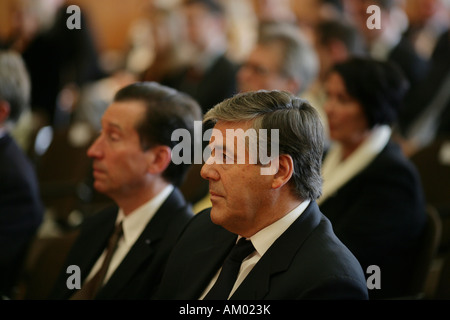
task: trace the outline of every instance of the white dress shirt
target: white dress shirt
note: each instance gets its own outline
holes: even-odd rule
[[[126,217],[120,207],[119,210],[116,221],[116,225],[121,221],[123,221],[122,228],[123,226],[123,235],[119,242],[111,261],[103,283],[105,284],[128,253],[147,225],[170,194],[174,188],[171,184],[165,188],[155,197],[128,215]],[[86,280],[87,280],[94,276],[101,266],[106,255],[106,248],[92,268],[89,275]]]
[[[282,218],[261,230],[248,239],[250,240],[255,248],[255,252],[251,254],[242,262],[237,279],[230,293],[229,297],[231,297],[236,290],[256,264],[271,246],[289,227],[304,211],[308,206],[311,200],[305,200],[298,206],[291,211]],[[206,288],[200,298],[201,301],[206,295],[215,283],[222,269],[220,269]],[[237,241],[242,237],[239,235]]]

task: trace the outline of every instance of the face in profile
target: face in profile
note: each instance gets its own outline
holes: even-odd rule
[[[326,82],[326,87],[327,99],[324,106],[328,121],[330,139],[343,143],[352,143],[356,141],[360,141],[362,137],[366,135],[369,128],[368,122],[362,106],[359,101],[349,95],[342,77],[336,72],[332,72]]]
[[[241,128],[243,132],[250,128],[250,123],[235,123],[219,121],[213,128],[220,131],[223,138],[222,141],[216,141],[213,136],[210,141],[212,148],[211,157],[223,159],[223,161],[206,161],[201,171],[201,176],[209,181],[210,199],[212,203],[211,218],[213,222],[234,233],[240,234],[244,236],[251,236],[253,229],[259,225],[260,219],[262,219],[261,212],[269,198],[269,194],[272,188],[272,183],[273,175],[261,175],[261,165],[257,164],[250,160],[248,148],[244,155],[238,153],[238,139],[244,139],[243,135],[233,134],[227,133],[227,129],[236,131]]]
[[[143,116],[145,108],[141,101],[127,101],[125,102],[115,102],[111,104],[105,112],[102,119],[102,128],[101,133],[89,149],[87,153],[93,160],[93,168],[94,186],[96,190],[113,198],[130,194],[139,189],[143,184],[147,175],[148,165],[146,160],[147,152],[142,150],[139,136],[136,130],[136,125]]]
[[[263,90],[282,90],[289,91],[293,90],[289,86],[288,78],[280,73],[282,54],[280,49],[275,46],[265,46],[257,45],[252,51],[238,72],[237,76],[238,88],[240,92],[245,92]]]

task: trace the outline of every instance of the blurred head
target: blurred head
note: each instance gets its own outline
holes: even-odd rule
[[[113,197],[134,193],[143,188],[157,178],[179,186],[190,164],[175,165],[171,160],[171,151],[177,142],[171,140],[172,132],[176,129],[184,128],[193,136],[194,121],[201,121],[201,110],[197,102],[185,94],[153,82],[142,82],[128,85],[117,92],[112,103],[105,112],[102,118],[102,130],[100,135],[93,144],[88,151],[88,156],[93,158],[93,165],[95,182],[94,186],[98,191]]]
[[[355,57],[335,65],[331,70],[326,83],[327,100],[325,104],[325,110],[327,114],[331,140],[344,141],[356,136],[366,133],[376,126],[384,124],[391,125],[396,121],[398,112],[405,94],[409,87],[406,78],[397,65],[391,62],[384,62],[366,58]]]
[[[281,90],[290,92],[294,94],[299,94],[306,90],[316,77],[318,70],[318,61],[314,50],[306,39],[302,36],[301,32],[298,28],[288,25],[281,25],[266,28],[260,36],[260,38],[239,70],[237,77],[238,85],[241,92],[264,90]]]
[[[317,111],[307,102],[287,92],[277,91],[258,91],[239,94],[218,104],[205,115],[204,122],[214,122],[214,128],[222,133],[223,141],[218,142],[211,138],[213,149],[212,156],[217,158],[236,156],[236,146],[239,139],[246,139],[242,135],[230,138],[229,129],[246,131],[253,128],[257,133],[258,144],[261,141],[260,129],[267,129],[267,154],[271,156],[271,130],[278,130],[278,153],[273,160],[279,163],[277,171],[269,175],[261,175],[261,165],[258,161],[255,165],[249,162],[249,147],[247,142],[246,147],[245,163],[220,163],[206,161],[201,171],[201,176],[209,181],[212,206],[211,219],[231,231],[242,235],[244,230],[255,230],[275,218],[274,213],[269,211],[278,206],[282,206],[290,200],[294,199],[298,201],[318,198],[321,193],[321,176],[320,172],[323,147],[323,128]]]
[[[23,111],[29,107],[29,102],[31,89],[31,85],[28,72],[24,62],[19,54],[13,51],[0,51],[0,127],[4,125],[7,122],[15,123],[20,117]]]
[[[362,55],[365,50],[365,44],[363,39],[357,29],[351,24],[338,20],[326,20],[319,22],[315,29],[315,47],[320,63],[320,69],[319,76],[322,81],[326,78],[327,74],[333,65],[343,61],[354,55]]]
[[[184,33],[182,16],[179,11],[169,8],[155,6],[151,8],[151,19],[150,17],[155,54],[167,54],[172,50],[176,49],[180,42],[185,40]]]
[[[443,5],[443,0],[410,0],[405,2],[405,11],[411,24],[414,26],[424,26],[429,19],[431,19],[439,10],[446,9]]]
[[[184,0],[183,3],[184,13],[186,18],[187,28],[187,35],[189,40],[194,47],[201,51],[209,49],[212,44],[219,43],[225,36],[225,23],[224,16],[225,12],[220,2],[216,0]]]

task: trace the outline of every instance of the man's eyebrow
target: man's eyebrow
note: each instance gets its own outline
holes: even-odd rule
[[[123,132],[123,128],[118,124],[113,122],[108,121],[110,122],[105,122],[105,129],[106,127],[115,129],[119,131]]]

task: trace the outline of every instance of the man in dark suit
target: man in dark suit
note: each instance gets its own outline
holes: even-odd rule
[[[0,248],[0,298],[6,297],[10,298],[14,296],[14,289],[28,248],[32,239],[43,220],[43,207],[40,197],[38,182],[35,171],[31,163],[9,132],[10,128],[19,118],[24,110],[28,107],[30,91],[30,80],[24,62],[17,53],[10,51],[0,51],[0,58]]]
[[[177,187],[182,181],[189,165],[184,163],[177,165],[172,161],[171,151],[175,144],[171,139],[172,132],[177,129],[183,129],[192,134],[194,129],[194,121],[201,120],[201,109],[197,102],[188,95],[152,82],[144,82],[128,85],[117,92],[113,102],[104,113],[102,120],[102,132],[87,152],[93,161],[94,186],[96,190],[107,195],[115,201],[117,207],[106,210],[86,220],[80,231],[80,235],[73,246],[50,298],[55,299],[142,299],[150,297],[159,282],[168,256],[179,233],[193,214]],[[108,260],[109,252],[106,248],[111,233],[120,224],[123,231],[108,268],[103,268],[103,263]],[[78,266],[83,284],[79,290],[68,288],[67,281],[71,274],[65,273],[70,265]],[[91,294],[86,290],[97,280],[99,272],[103,269],[107,270],[102,280],[98,280],[100,288],[93,291],[98,293]]]
[[[330,222],[319,210],[315,200],[321,194],[321,161],[323,149],[323,130],[318,113],[309,103],[287,92],[279,91],[258,91],[239,94],[217,105],[205,115],[204,121],[215,123],[210,141],[211,153],[201,171],[202,177],[208,180],[212,207],[197,214],[182,233],[170,257],[160,286],[154,298],[159,299],[349,299],[368,299],[368,293],[365,279],[361,266],[353,255],[334,234]],[[227,270],[231,269],[227,255],[233,256],[242,243],[251,250],[242,254],[236,268],[239,272],[232,277]],[[233,285],[228,288],[222,287],[222,280],[225,275],[230,278],[224,282]]]

